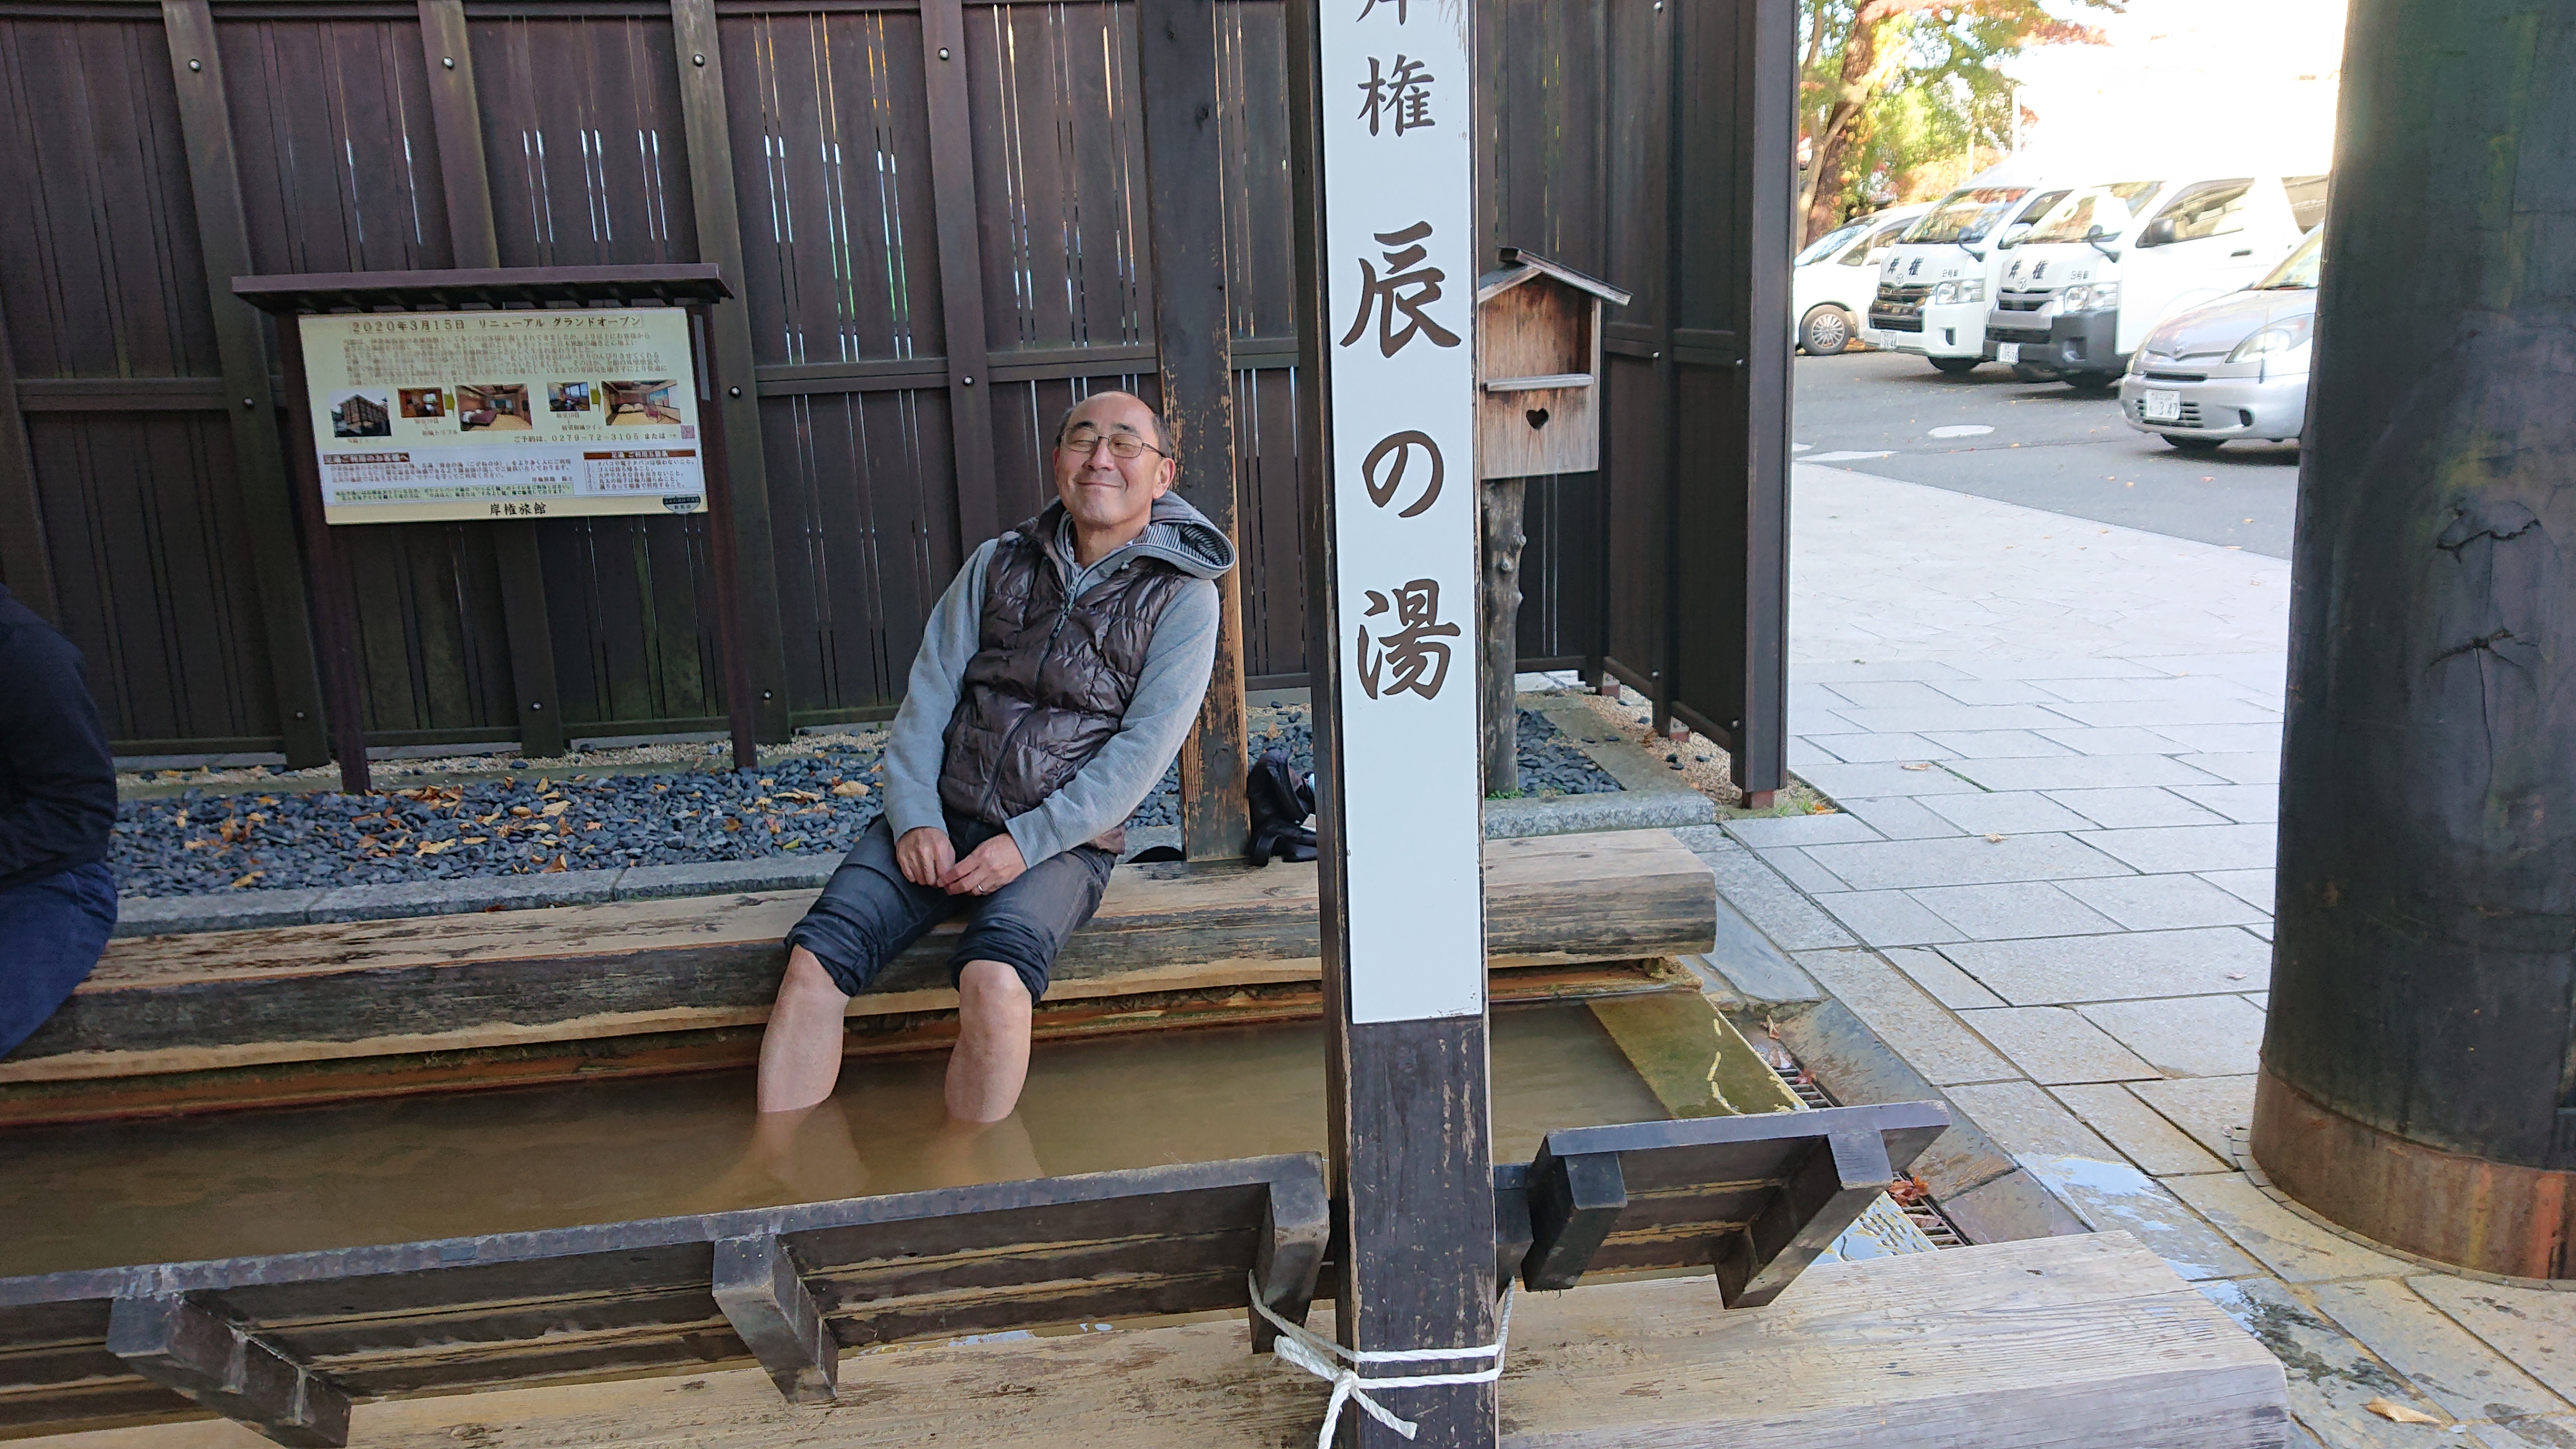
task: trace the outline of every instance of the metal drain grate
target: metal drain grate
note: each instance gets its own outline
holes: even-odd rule
[[[1906,1218],[1939,1248],[1946,1249],[1968,1246],[1967,1240],[1942,1212],[1932,1198],[1914,1184],[1917,1180],[1901,1185],[1889,1195]],[[1771,1063],[1781,1080],[1807,1107],[1819,1109],[1838,1105],[1778,1041],[1769,1041]]]

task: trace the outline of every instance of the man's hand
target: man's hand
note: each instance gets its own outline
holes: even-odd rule
[[[906,832],[897,843],[896,851],[900,869],[907,880],[916,885],[927,887],[940,886],[957,864],[951,839],[944,830],[934,827],[918,827]]]
[[[1022,875],[1026,867],[1023,858],[1011,836],[1006,831],[985,842],[947,871],[937,884],[953,895],[987,895]]]

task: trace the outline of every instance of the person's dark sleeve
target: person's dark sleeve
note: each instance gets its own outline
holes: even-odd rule
[[[0,651],[0,676],[9,682],[0,692],[0,751],[15,778],[20,798],[0,809],[0,878],[55,868],[66,869],[105,858],[117,805],[114,765],[101,719],[82,677],[79,650],[49,630],[21,627]]]

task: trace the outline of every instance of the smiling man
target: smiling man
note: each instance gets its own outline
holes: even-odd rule
[[[962,1016],[944,1087],[949,1115],[967,1122],[995,1122],[1012,1112],[1026,1077],[1032,1012],[1063,942],[1094,912],[1123,844],[1123,823],[1173,759],[1193,723],[1207,684],[1219,626],[1215,580],[1236,561],[1228,538],[1170,490],[1176,471],[1162,421],[1140,398],[1112,391],[1082,400],[1060,421],[1051,458],[1057,502],[973,554],[930,616],[887,750],[884,813],[852,850],[811,910],[787,936],[791,956],[764,1038],[757,1094],[762,1114],[802,1111],[829,1096],[838,1078],[845,1007],[895,956],[956,910],[973,916],[949,962]]]

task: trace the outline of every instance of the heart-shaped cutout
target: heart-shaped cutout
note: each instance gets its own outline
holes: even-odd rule
[[[1534,430],[1543,428],[1551,418],[1548,410],[1544,408],[1534,408],[1526,411],[1525,416],[1530,427]]]

